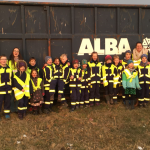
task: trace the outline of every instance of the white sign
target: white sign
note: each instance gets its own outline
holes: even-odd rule
[[[98,55],[108,55],[121,54],[127,50],[131,50],[129,43],[127,38],[121,38],[119,42],[119,43],[116,42],[118,41],[114,38],[105,38],[105,49],[101,49],[100,42],[100,38],[94,38],[94,49],[91,43],[90,38],[83,38],[81,42],[80,49],[79,47],[78,55],[83,55],[87,53],[87,54],[92,55],[90,54],[94,51],[98,53]],[[118,48],[117,45],[117,43],[118,44]]]

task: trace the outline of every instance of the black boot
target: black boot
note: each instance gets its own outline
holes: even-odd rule
[[[129,109],[129,100],[125,100],[125,105],[126,109]]]

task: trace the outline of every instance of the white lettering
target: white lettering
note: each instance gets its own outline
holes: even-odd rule
[[[111,55],[119,53],[118,52],[117,44],[117,40],[113,38],[105,38],[105,55]]]
[[[118,54],[121,54],[127,50],[131,50],[130,47],[129,43],[127,38],[122,38],[121,37],[120,42],[118,46]]]
[[[98,54],[99,55],[104,55],[104,49],[100,49],[100,38],[94,38],[94,52],[95,50]]]
[[[78,55],[85,55],[83,54],[88,53],[90,56],[93,51],[93,48],[91,42],[89,38],[83,38],[79,49]]]

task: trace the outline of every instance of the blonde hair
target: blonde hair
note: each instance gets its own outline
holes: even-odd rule
[[[114,55],[113,58],[113,60],[118,58],[119,60],[119,56],[118,55]]]
[[[63,57],[67,57],[67,54],[62,54],[60,57],[61,60]]]

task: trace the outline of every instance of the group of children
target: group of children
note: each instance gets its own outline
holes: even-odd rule
[[[72,63],[72,68],[66,54],[62,54],[60,58],[56,58],[52,62],[52,57],[48,56],[45,57],[45,62],[44,66],[41,71],[36,65],[36,59],[33,57],[30,58],[29,63],[29,67],[27,67],[27,63],[22,59],[19,53],[19,49],[15,47],[8,62],[6,55],[1,55],[0,60],[0,109],[1,111],[3,99],[4,101],[4,110],[5,118],[8,119],[10,118],[10,110],[11,104],[17,101],[18,117],[19,119],[23,119],[26,115],[27,107],[29,103],[30,110],[35,114],[40,114],[43,112],[47,114],[52,111],[52,108],[54,100],[54,95],[56,91],[56,85],[58,88],[58,98],[57,100],[60,104],[60,108],[67,107],[68,105],[66,101],[64,93],[65,85],[69,83],[71,103],[71,112],[79,108],[92,106],[100,104],[100,86],[102,82],[105,90],[105,98],[108,105],[117,103],[118,95],[122,88],[122,97],[124,101],[126,108],[134,109],[134,95],[137,95],[140,107],[142,106],[146,107],[149,100],[150,69],[150,65],[148,63],[146,54],[143,54],[139,65],[134,66],[134,63],[131,58],[131,51],[129,50],[125,52],[125,57],[123,60],[119,60],[119,56],[115,55],[113,58],[109,55],[105,56],[105,61],[103,67],[99,60],[97,52],[93,52],[89,62],[84,58],[81,63],[81,67],[79,67],[79,62],[76,58]],[[15,97],[15,100],[11,101],[11,97]],[[136,94],[137,89],[139,92]]]

